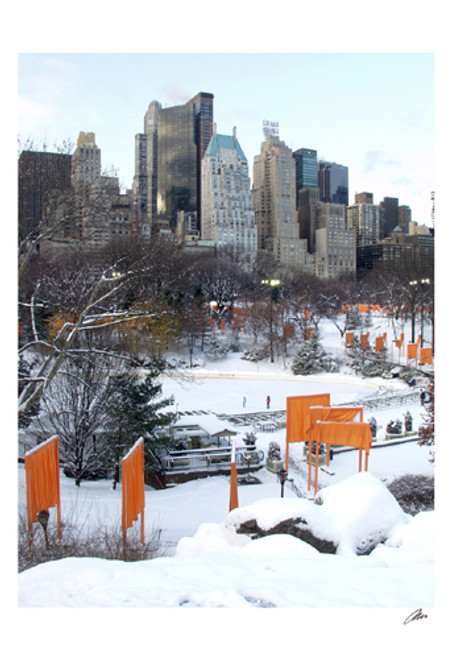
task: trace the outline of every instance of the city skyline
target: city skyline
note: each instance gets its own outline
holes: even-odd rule
[[[116,167],[122,186],[131,188],[134,172],[134,137],[143,131],[143,118],[150,103],[156,99],[164,108],[182,104],[201,91],[214,94],[214,120],[219,134],[231,135],[234,127],[249,164],[251,176],[254,159],[264,139],[263,124],[265,120],[279,122],[279,138],[293,151],[304,148],[317,150],[318,159],[341,164],[349,168],[349,203],[353,203],[355,192],[371,191],[377,204],[385,197],[398,197],[400,205],[411,206],[413,221],[431,226],[431,192],[434,188],[434,58],[430,53],[404,54],[280,53],[276,54],[198,53],[76,54],[38,53],[18,55],[18,132],[21,140],[33,139],[38,145],[46,139],[48,150],[68,139],[75,145],[79,131],[94,132],[102,155],[102,168]]]

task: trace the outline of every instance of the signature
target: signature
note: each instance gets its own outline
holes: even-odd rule
[[[416,620],[419,620],[428,618],[428,615],[424,613],[423,612],[421,608],[418,608],[410,614],[407,617],[404,621],[404,625]]]

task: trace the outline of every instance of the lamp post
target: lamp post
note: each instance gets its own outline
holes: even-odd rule
[[[48,550],[49,548],[47,529],[49,518],[49,511],[45,509],[43,509],[36,514],[36,516],[43,529],[46,549]]]
[[[288,472],[284,469],[277,471],[277,475],[280,483],[281,485],[281,498],[285,497],[284,496],[284,486],[286,481],[291,481],[294,479],[288,478]]]
[[[415,322],[417,295],[417,291],[425,286],[429,286],[430,282],[430,278],[423,278],[420,280],[410,280],[408,285],[412,287],[411,304],[411,343],[415,343]],[[421,347],[423,347],[423,340],[424,318],[423,299],[420,299],[421,305]]]
[[[270,360],[272,364],[274,361],[273,338],[273,306],[274,302],[277,302],[278,296],[278,288],[281,284],[280,280],[276,279],[270,279],[272,280],[264,279],[266,280],[261,280],[261,284],[270,286],[270,351]]]

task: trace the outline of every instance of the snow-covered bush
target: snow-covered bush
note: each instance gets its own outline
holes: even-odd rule
[[[408,410],[404,415],[404,424],[405,430],[406,432],[410,432],[412,431],[413,423],[413,419],[411,414]]]
[[[281,451],[280,447],[278,443],[274,441],[271,441],[268,446],[267,457],[270,460],[275,462],[276,461],[280,461],[281,459]]]
[[[261,361],[269,357],[269,349],[266,347],[255,347],[244,352],[241,358],[248,361],[254,362]]]
[[[371,431],[372,437],[376,437],[377,429],[377,423],[375,418],[374,417],[370,417],[367,422],[368,422]]]
[[[386,428],[386,432],[389,434],[401,434],[402,432],[402,422],[398,419],[394,421],[392,420],[387,424]]]
[[[413,515],[425,511],[430,511],[434,509],[434,477],[419,474],[403,475],[387,484],[388,489],[396,499],[404,512]]]
[[[243,442],[245,443],[247,451],[251,451],[255,450],[256,446],[257,437],[255,433],[256,432],[251,431],[249,432],[245,432],[244,436],[243,437]],[[280,453],[280,448],[279,451]]]
[[[39,564],[70,557],[93,557],[114,560],[124,560],[123,549],[123,535],[120,526],[101,525],[91,528],[87,532],[83,523],[76,525],[72,521],[63,519],[62,526],[62,542],[58,537],[58,533],[56,523],[51,521],[48,528],[48,548],[45,544],[44,534],[38,524],[34,524],[33,535],[33,543],[29,542],[28,525],[26,515],[19,515],[18,540],[18,567],[21,572]],[[128,531],[126,561],[141,561],[151,559],[163,555],[159,541],[160,530],[153,529],[142,544],[140,534],[131,529]]]

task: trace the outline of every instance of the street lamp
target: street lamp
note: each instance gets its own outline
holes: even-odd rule
[[[284,485],[286,481],[290,482],[294,480],[292,478],[288,478],[288,472],[284,469],[282,469],[276,472],[280,483],[281,485],[281,498],[285,497],[284,496]]]
[[[278,297],[278,288],[281,283],[279,279],[265,279],[261,281],[261,284],[270,286],[270,360],[272,364],[274,361],[273,338],[273,304],[277,301]]]

